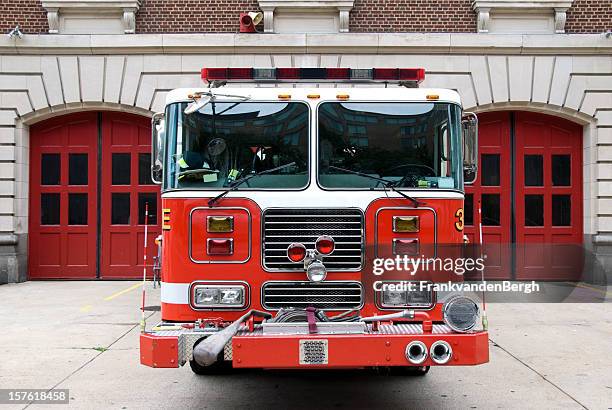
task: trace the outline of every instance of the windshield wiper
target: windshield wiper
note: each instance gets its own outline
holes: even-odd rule
[[[293,162],[274,168],[260,171],[260,172],[253,173],[246,176],[233,182],[228,189],[208,201],[208,206],[211,207],[218,201],[230,192],[235,190],[241,185],[251,179],[258,176],[275,172],[288,167],[293,166],[297,163]]]
[[[186,107],[184,111],[184,115],[189,115],[200,110],[210,103],[215,103],[217,97],[237,98],[243,101],[249,100],[252,97],[248,96],[236,95],[229,94],[213,93],[211,89],[210,91],[203,91],[197,92],[192,96],[193,102]],[[222,113],[232,108],[241,102],[237,102],[222,112]]]
[[[414,198],[396,189],[394,185],[394,181],[389,181],[385,179],[377,177],[357,171],[355,171],[330,165],[329,164],[328,168],[337,170],[364,177],[381,182],[384,187],[389,189],[398,194],[406,199],[410,200],[415,208],[419,206],[421,202]]]

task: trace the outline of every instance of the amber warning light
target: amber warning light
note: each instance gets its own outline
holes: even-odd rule
[[[316,82],[320,81],[339,82],[388,82],[407,83],[407,85],[416,86],[425,79],[425,68],[379,68],[363,69],[341,68],[202,68],[201,75],[203,80],[209,82],[214,81],[243,82],[247,81],[262,82]]]

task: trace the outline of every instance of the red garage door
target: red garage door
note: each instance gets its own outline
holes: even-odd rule
[[[102,187],[101,208],[102,254],[101,273],[104,278],[131,278],[142,274],[144,242],[145,205],[149,207],[149,252],[153,249],[153,240],[161,232],[157,216],[160,202],[159,187],[152,183],[150,175],[150,120],[141,117],[120,115],[115,113],[104,113],[102,125]],[[147,258],[151,261],[152,253]]]
[[[478,202],[482,206],[483,240],[488,258],[486,276],[491,279],[579,280],[582,266],[582,255],[580,249],[582,242],[582,129],[579,125],[558,118],[540,114],[521,112],[497,112],[479,114],[480,171],[478,180],[466,190],[466,233],[473,241],[477,231],[473,225]]]
[[[151,211],[150,244],[159,231],[158,218],[159,188],[151,183],[149,176],[150,125],[147,118],[121,113],[100,113],[90,112],[59,117],[31,126],[29,242],[29,277],[33,279],[54,278],[68,279],[121,278],[136,278],[142,274],[144,204],[148,203]],[[152,255],[154,247],[150,245],[149,249]]]

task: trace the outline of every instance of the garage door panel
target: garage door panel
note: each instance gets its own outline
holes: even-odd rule
[[[149,248],[153,257],[154,248],[153,241],[160,231],[158,212],[160,203],[158,187],[149,181],[150,124],[148,118],[120,113],[102,113],[88,112],[59,117],[31,126],[29,250],[29,274],[31,279],[58,278],[136,278],[142,276],[142,236],[144,219],[138,215],[144,212],[143,204],[150,203],[151,212],[156,214],[151,220]],[[117,153],[118,171],[113,179],[112,157]],[[102,162],[98,164],[98,147],[100,141]],[[98,181],[98,169],[102,173],[102,180]],[[99,183],[103,184],[100,194],[97,189]],[[98,250],[98,234],[101,240],[101,246]],[[113,196],[117,202],[113,208]],[[101,225],[98,232],[98,217]],[[147,178],[143,176],[145,167]],[[97,264],[99,255],[99,271]]]
[[[477,180],[471,185],[466,186],[466,198],[470,200],[466,202],[466,221],[465,234],[472,238],[478,238],[478,205],[482,208],[483,241],[485,245],[484,250],[487,255],[485,278],[490,279],[507,279],[511,277],[511,253],[509,246],[511,239],[510,231],[511,211],[510,170],[508,165],[511,161],[510,154],[510,132],[509,113],[505,112],[479,114],[479,138],[480,168]]]
[[[95,203],[97,184],[95,179],[97,143],[97,113],[79,113],[52,119],[32,126],[30,130],[30,184],[29,255],[28,270],[30,279],[59,278],[96,278],[96,224]]]
[[[139,127],[138,129],[138,133],[137,144],[142,147],[149,148],[151,143],[151,135],[150,130],[144,127]]]
[[[93,141],[94,145],[97,141],[97,131],[92,142],[92,121],[82,121],[78,122],[75,122],[67,125],[66,129],[67,133],[67,144],[72,147],[89,147]]]
[[[516,238],[517,246],[525,251],[517,254],[516,267],[516,276],[520,279],[553,280],[573,280],[582,269],[581,251],[577,253],[568,248],[567,256],[560,244],[577,244],[574,250],[579,248],[583,241],[582,228],[582,177],[581,172],[582,160],[582,130],[580,126],[565,120],[539,114],[519,112],[515,117],[515,137],[517,165],[515,169]],[[536,156],[541,159],[536,166],[533,160]]]
[[[111,245],[109,251],[109,264],[112,268],[117,266],[124,267],[132,265],[134,263],[135,255],[131,254],[131,250],[132,234],[128,232],[109,232],[108,237],[108,241]]]
[[[70,266],[74,266],[87,267],[90,259],[89,251],[91,247],[89,242],[91,236],[87,233],[70,233],[66,235],[66,262]]]
[[[138,135],[138,130],[134,126],[134,125],[122,120],[115,118],[110,117],[107,121],[107,127],[111,129],[109,130],[110,140],[110,145],[115,147],[119,146],[131,148],[135,141],[134,135]]]
[[[549,249],[543,242],[545,235],[531,234],[526,236],[524,244],[519,244],[517,247],[517,253],[518,261],[522,262],[523,266],[532,268],[535,267],[544,267],[550,258]]]
[[[550,125],[551,138],[550,143],[550,148],[565,148],[570,150],[574,148],[576,144],[575,126],[573,123],[571,129],[558,127],[554,125]]]
[[[61,267],[61,254],[60,250],[61,238],[61,233],[52,232],[54,233],[40,233],[35,237],[33,238],[36,243],[44,243],[45,245],[38,248],[31,257],[38,257],[38,266],[45,267]]]
[[[150,182],[150,122],[146,118],[113,113],[104,113],[102,127],[102,178],[103,182],[101,196],[102,209],[101,222],[103,234],[101,248],[109,250],[109,255],[102,259],[101,273],[103,278],[138,278],[142,276],[144,237],[144,220],[145,204],[149,203],[149,210],[152,215],[149,219],[149,231],[148,256],[151,261],[155,252],[154,239],[162,231],[159,222],[160,205],[159,187]],[[143,160],[144,155],[149,160]]]
[[[567,244],[560,242],[555,242],[552,248],[553,260],[553,267],[560,268],[558,267],[569,268],[575,267],[577,263],[582,263],[584,256],[584,252],[582,247],[575,244],[569,244],[570,235],[563,238],[568,241]]]
[[[535,113],[517,112],[494,112],[479,114],[479,137],[480,167],[478,180],[472,185],[466,187],[466,224],[465,233],[471,241],[478,238],[477,211],[479,203],[482,209],[483,236],[484,248],[487,258],[486,279],[510,279],[571,280],[580,269],[582,236],[582,131],[580,126],[565,120]],[[567,249],[559,248],[557,244],[577,244]]]

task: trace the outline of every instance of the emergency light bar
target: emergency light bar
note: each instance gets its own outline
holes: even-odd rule
[[[278,82],[282,81],[297,82],[329,81],[336,82],[369,82],[373,81],[388,82],[407,82],[417,85],[425,79],[425,68],[382,68],[362,69],[340,68],[202,68],[201,73],[202,79],[209,82],[214,81],[242,82],[246,81],[267,82]]]

